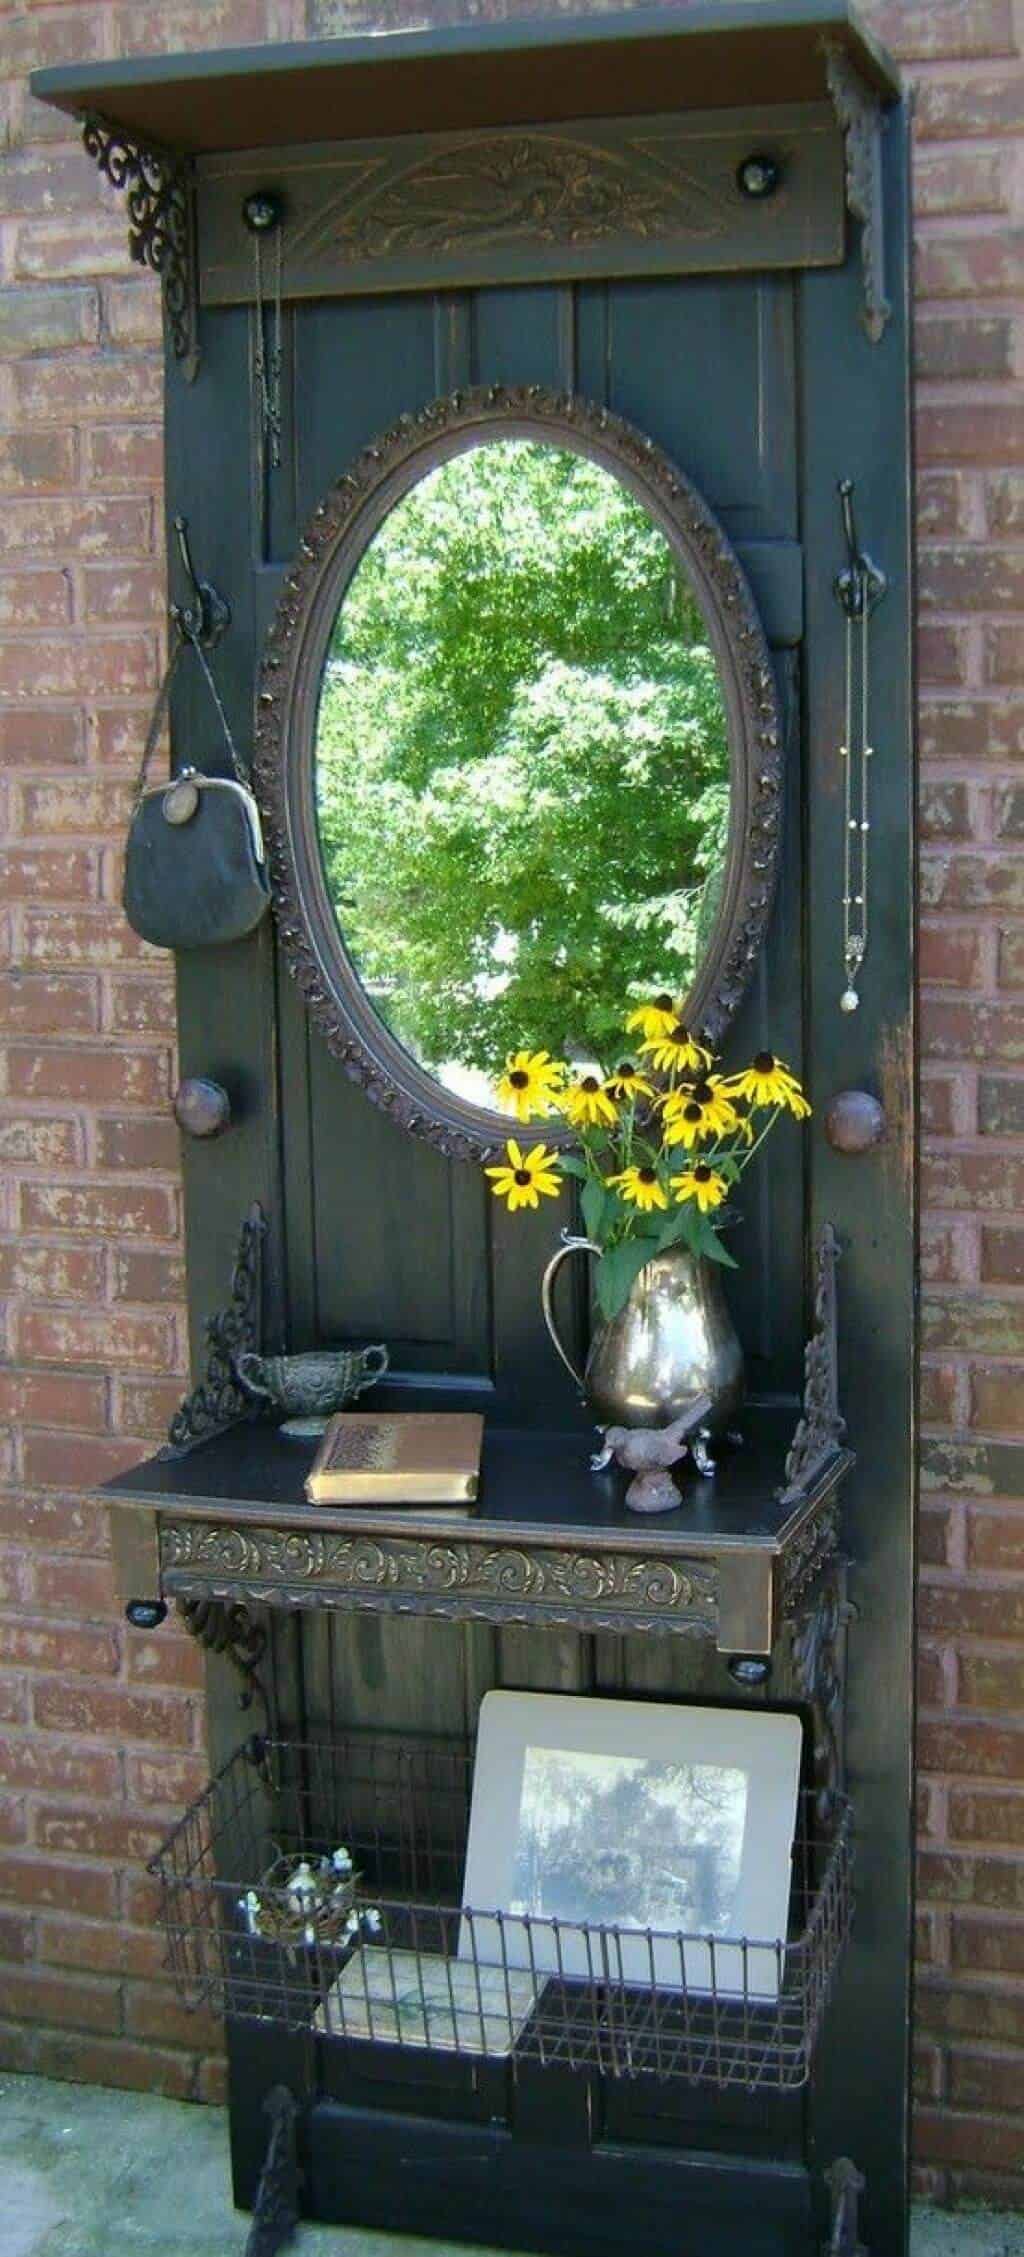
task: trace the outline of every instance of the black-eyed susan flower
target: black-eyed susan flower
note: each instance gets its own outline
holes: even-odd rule
[[[642,1098],[653,1099],[654,1091],[652,1086],[635,1064],[625,1059],[619,1063],[613,1074],[608,1077],[605,1086],[610,1095],[621,1101],[630,1101]]]
[[[710,1053],[695,1040],[683,1022],[676,1018],[668,1028],[644,1040],[641,1046],[641,1054],[650,1056],[653,1067],[660,1071],[684,1071],[694,1073],[701,1073],[710,1064]]]
[[[724,1094],[721,1076],[708,1075],[693,1083],[670,1091],[662,1101],[665,1124],[664,1140],[667,1147],[683,1144],[687,1148],[711,1135],[726,1135],[742,1127],[741,1119],[729,1097]]]
[[[754,1108],[786,1107],[798,1118],[809,1117],[811,1109],[796,1078],[784,1064],[767,1050],[756,1055],[750,1067],[739,1074],[727,1077],[723,1085],[728,1096],[746,1098]]]
[[[508,1055],[505,1070],[497,1082],[496,1093],[501,1106],[513,1112],[520,1121],[527,1121],[550,1113],[565,1077],[565,1067],[545,1050],[532,1052],[522,1049]]]
[[[615,1126],[618,1117],[616,1107],[603,1082],[596,1074],[587,1074],[571,1085],[560,1096],[558,1105],[574,1128]]]
[[[540,1196],[558,1196],[562,1180],[558,1167],[557,1155],[540,1143],[524,1154],[515,1140],[510,1139],[506,1146],[507,1161],[486,1167],[485,1173],[491,1178],[493,1195],[506,1199],[510,1213],[522,1208],[538,1209]]]
[[[655,1169],[649,1166],[630,1166],[607,1178],[607,1183],[617,1189],[624,1202],[645,1212],[668,1207],[667,1195]]]
[[[628,1017],[625,1023],[628,1032],[640,1032],[647,1041],[671,1031],[678,1019],[678,1009],[673,997],[663,992],[649,1002],[637,1007]]]
[[[695,1201],[702,1214],[720,1206],[727,1198],[727,1185],[722,1175],[703,1163],[698,1163],[679,1175],[671,1178],[670,1184],[678,1205]]]

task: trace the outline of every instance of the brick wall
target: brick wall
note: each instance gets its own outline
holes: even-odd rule
[[[0,1295],[0,1941],[4,2059],[51,2073],[208,2096],[220,2083],[216,2031],[179,2016],[162,1981],[140,1862],[202,1774],[200,1673],[194,1649],[168,1624],[156,1638],[126,1637],[114,1601],[104,1514],[83,1492],[158,1436],[180,1387],[184,1356],[176,1145],[166,1105],[173,1078],[172,984],[161,958],[136,944],[116,908],[119,849],[132,770],[158,670],[163,599],[159,527],[160,371],[155,290],[128,266],[124,216],[65,126],[25,97],[25,71],[45,62],[518,12],[495,1],[194,0],[45,5],[0,17],[0,552],[0,821],[3,825],[0,996]],[[917,2149],[920,2187],[937,2197],[1024,2202],[1024,1504],[1020,1500],[1024,1251],[1024,774],[1019,713],[1024,661],[1024,538],[1020,214],[1022,75],[1011,0],[889,1],[868,12],[917,85],[918,365],[925,1145],[920,1898]]]

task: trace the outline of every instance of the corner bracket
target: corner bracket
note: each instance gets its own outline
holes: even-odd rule
[[[882,162],[883,107],[880,98],[865,83],[838,42],[826,41],[824,45],[828,89],[845,142],[845,182],[847,210],[860,222],[863,281],[862,324],[871,343],[880,341],[893,309],[885,291],[885,271]]]
[[[785,1461],[782,1499],[797,1499],[809,1488],[811,1480],[843,1446],[846,1423],[838,1409],[837,1323],[835,1272],[839,1249],[833,1225],[826,1223],[820,1232],[815,1255],[814,1330],[805,1348],[802,1411]]]
[[[168,336],[187,381],[194,382],[199,366],[195,197],[192,161],[158,147],[142,147],[100,117],[90,114],[83,123],[83,146],[113,187],[126,194],[131,258],[160,276]]]
[[[260,1351],[262,1344],[262,1269],[261,1250],[266,1224],[260,1204],[254,1202],[243,1224],[236,1252],[229,1305],[208,1320],[205,1329],[208,1352],[204,1371],[169,1423],[168,1440],[159,1454],[162,1459],[178,1457],[253,1414],[253,1403],[237,1377],[236,1360],[241,1353]]]

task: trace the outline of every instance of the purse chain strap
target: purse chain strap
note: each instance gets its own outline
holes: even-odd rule
[[[219,719],[235,780],[244,788],[248,788],[248,780],[239,758],[226,713],[205,652],[197,636],[185,634],[176,624],[169,652],[168,661],[160,686],[148,729],[133,798],[133,813],[138,808],[144,793],[148,770],[164,725],[172,686],[177,667],[186,648],[191,648],[197,659]]]

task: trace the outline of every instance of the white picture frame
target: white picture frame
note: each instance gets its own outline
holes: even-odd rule
[[[781,1713],[498,1690],[485,1694],[480,1713],[464,1886],[459,1956],[547,1973],[769,2000],[777,1998],[787,1929],[802,1744],[801,1720]]]

